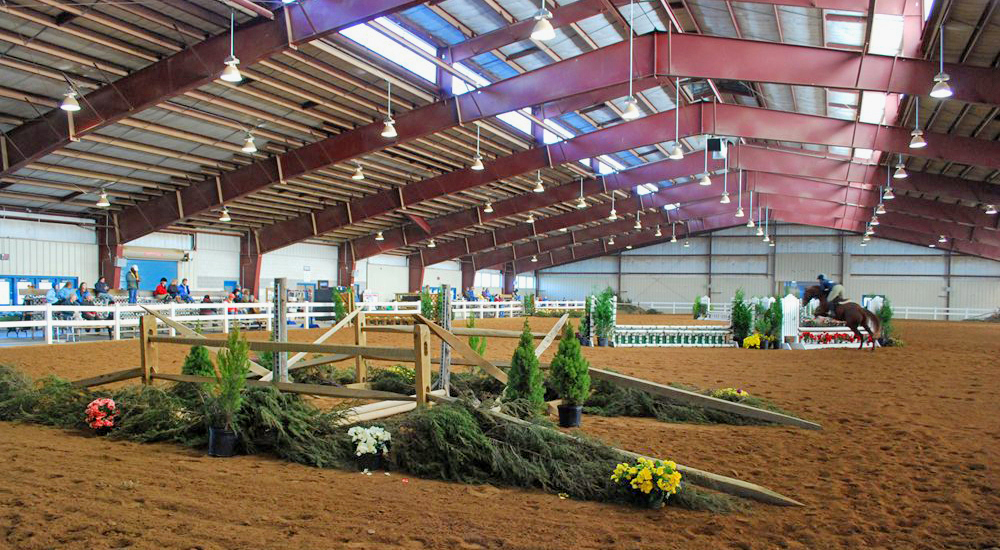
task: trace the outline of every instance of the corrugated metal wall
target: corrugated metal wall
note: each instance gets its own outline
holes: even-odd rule
[[[957,307],[983,308],[1000,306],[1000,262],[965,256],[950,256],[942,250],[876,239],[863,248],[858,237],[826,229],[792,225],[778,225],[774,247],[769,247],[745,228],[720,231],[712,236],[691,239],[689,248],[683,247],[683,240],[625,252],[620,255],[587,260],[540,271],[538,277],[540,295],[556,299],[579,299],[597,289],[610,286],[622,296],[635,302],[688,302],[710,290],[713,301],[729,300],[737,289],[742,288],[751,296],[776,293],[778,284],[787,281],[813,281],[819,272],[843,281],[851,298],[859,298],[864,294],[887,294],[898,306]]]
[[[330,246],[300,243],[279,249],[264,255],[261,268],[261,283],[264,288],[272,286],[275,278],[283,277],[287,278],[289,288],[294,288],[299,282],[314,283],[319,280],[326,280],[332,285],[337,283],[337,247]]]
[[[95,230],[91,228],[64,224],[8,219],[0,219],[0,253],[9,255],[8,260],[0,260],[0,275],[51,276],[77,277],[81,281],[93,284],[98,276],[98,250]]]

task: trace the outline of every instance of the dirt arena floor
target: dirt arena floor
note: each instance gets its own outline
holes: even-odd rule
[[[29,549],[333,549],[503,548],[508,549],[889,549],[1000,549],[1000,324],[899,321],[899,330],[906,346],[869,352],[846,350],[786,352],[725,349],[587,349],[592,364],[663,383],[676,382],[704,387],[741,387],[824,426],[823,432],[787,428],[676,425],[641,419],[584,417],[584,431],[627,449],[673,459],[679,463],[760,483],[808,504],[798,509],[753,504],[743,512],[721,515],[668,508],[656,511],[559,499],[556,495],[404,478],[401,474],[366,476],[351,472],[315,469],[257,456],[214,460],[197,451],[171,446],[121,443],[43,427],[0,423],[0,548]],[[127,341],[0,349],[0,363],[14,364],[34,376],[52,374],[76,379],[138,365],[138,343]],[[681,317],[621,315],[620,323],[666,324],[690,321]],[[515,341],[489,339],[488,356],[508,359]],[[176,371],[186,349],[172,345],[161,350],[161,361]],[[405,345],[409,336],[371,334],[372,345]],[[521,319],[482,321],[479,326],[517,328]],[[322,331],[292,331],[293,340],[310,341]],[[550,328],[554,319],[532,319],[534,329]],[[347,343],[347,333],[333,340]]]

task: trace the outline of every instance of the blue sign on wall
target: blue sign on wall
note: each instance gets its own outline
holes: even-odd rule
[[[166,278],[169,284],[172,280],[177,278],[178,270],[178,265],[176,261],[153,260],[127,259],[127,264],[121,271],[120,288],[125,289],[126,288],[125,278],[128,271],[134,265],[138,266],[140,279],[140,290],[151,291],[158,285],[161,278]]]

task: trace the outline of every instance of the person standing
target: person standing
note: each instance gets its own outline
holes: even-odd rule
[[[126,285],[128,293],[129,304],[136,304],[138,295],[139,285],[141,281],[139,274],[139,269],[137,265],[132,265],[126,276]]]

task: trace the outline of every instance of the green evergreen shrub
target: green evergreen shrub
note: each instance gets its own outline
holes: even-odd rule
[[[593,320],[595,331],[599,338],[609,338],[614,328],[614,309],[613,302],[614,292],[609,286],[597,296]]]
[[[339,291],[339,289],[335,289],[333,293],[333,302],[334,314],[335,322],[339,322],[347,315],[344,301]]]
[[[592,296],[588,295],[585,299],[585,303],[584,310],[579,327],[579,334],[585,338],[589,338],[592,320],[591,315]]]
[[[893,312],[889,298],[883,298],[883,304],[878,314],[878,316],[881,322],[882,338],[887,343],[892,341],[894,336],[893,316]]]
[[[487,345],[486,338],[482,336],[469,336],[468,341],[469,346],[479,355],[484,356]],[[473,316],[468,319],[467,324],[468,328],[476,328],[476,319],[474,313]]]
[[[771,324],[768,334],[772,341],[778,342],[781,333],[783,322],[783,311],[781,299],[776,297],[776,298],[769,308],[767,314]]]
[[[428,319],[434,319],[435,312],[434,301],[428,287],[424,286],[421,290],[420,295],[420,305],[421,315]]]
[[[527,294],[522,298],[523,314],[526,316],[533,316],[536,314],[535,301],[535,296],[532,294]]]
[[[508,372],[508,381],[503,397],[508,401],[515,401],[524,400],[528,405],[528,409],[535,415],[542,413],[545,407],[543,378],[535,352],[534,340],[527,319],[525,319],[518,346],[514,352]]]
[[[589,396],[590,390],[589,362],[582,356],[580,343],[575,337],[571,324],[567,322],[564,328],[557,352],[551,363],[550,377],[561,399],[568,405],[583,405]]]
[[[744,300],[745,295],[743,289],[738,289],[735,294],[732,302],[731,315],[731,326],[733,333],[734,340],[737,342],[742,342],[744,338],[750,335],[752,322],[752,313],[750,307]]]
[[[235,419],[243,404],[243,393],[246,387],[246,378],[249,371],[249,348],[245,338],[240,333],[239,329],[234,327],[229,334],[226,347],[220,350],[217,355],[217,363],[218,373],[210,401],[210,419],[216,427],[221,427],[231,430],[237,427]]]

